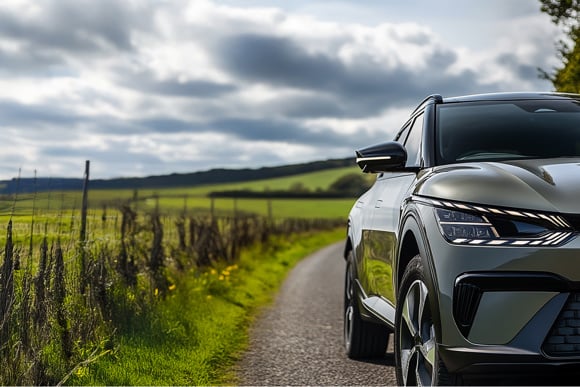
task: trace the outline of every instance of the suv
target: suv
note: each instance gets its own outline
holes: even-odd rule
[[[348,219],[348,237],[345,249],[346,267],[344,303],[344,331],[346,352],[350,358],[384,357],[389,337],[393,332],[397,382],[401,385],[425,385],[454,384],[484,377],[519,377],[535,374],[551,377],[580,371],[580,95],[555,93],[498,93],[449,98],[433,95],[422,101],[393,140],[356,151],[357,163],[365,173],[378,173],[375,184],[355,202]]]

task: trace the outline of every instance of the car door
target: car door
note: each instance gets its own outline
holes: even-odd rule
[[[395,302],[395,293],[393,287],[393,263],[398,241],[398,227],[401,210],[401,205],[417,178],[416,172],[400,172],[398,173],[384,173],[379,176],[373,188],[373,195],[369,199],[368,208],[371,213],[369,228],[363,231],[364,252],[361,267],[363,271],[361,278],[365,278],[364,288],[368,296],[377,296],[386,301],[394,308]],[[423,113],[411,120],[399,136],[398,140],[404,143],[408,155],[406,167],[421,167],[421,146],[423,127]]]

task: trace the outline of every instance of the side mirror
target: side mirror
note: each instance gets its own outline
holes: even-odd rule
[[[393,171],[403,169],[405,166],[407,158],[407,153],[403,145],[394,141],[392,141],[367,147],[355,152],[356,156],[356,162],[363,172],[368,173],[375,173]]]

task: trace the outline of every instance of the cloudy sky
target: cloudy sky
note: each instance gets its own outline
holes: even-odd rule
[[[24,175],[82,177],[85,159],[91,160],[91,178],[139,176],[206,170],[217,167],[257,167],[351,156],[355,148],[390,139],[420,99],[433,92],[448,96],[494,91],[552,90],[551,83],[538,78],[537,66],[548,70],[557,65],[554,44],[560,34],[534,0],[440,1],[334,0],[194,0],[190,1],[138,0],[1,0],[0,11],[0,179],[11,179],[21,168]]]

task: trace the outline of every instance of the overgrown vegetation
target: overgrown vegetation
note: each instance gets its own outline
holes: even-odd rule
[[[146,319],[139,317],[117,334],[119,344],[113,354],[83,368],[71,382],[75,384],[104,385],[218,385],[237,383],[233,366],[247,343],[247,329],[258,307],[270,301],[273,294],[294,264],[309,253],[344,237],[344,229],[334,231],[301,234],[283,238],[277,237],[268,245],[258,245],[244,251],[236,264],[223,264],[203,270],[194,268],[186,271],[172,271],[171,278],[173,284],[162,302],[155,302]],[[337,256],[337,265],[341,258]]]
[[[4,385],[32,385],[65,383],[72,380],[76,383],[96,381],[87,377],[89,366],[98,360],[115,362],[120,346],[131,345],[128,337],[150,337],[152,341],[168,339],[163,333],[175,332],[177,341],[187,345],[198,339],[195,334],[186,339],[178,332],[193,332],[193,326],[171,325],[174,320],[159,315],[158,303],[163,299],[171,300],[183,276],[200,279],[204,275],[213,276],[211,269],[219,270],[224,279],[206,277],[207,296],[227,297],[228,292],[221,287],[237,267],[241,252],[253,245],[268,246],[273,237],[317,230],[331,229],[342,225],[343,219],[277,219],[239,213],[234,216],[219,216],[208,211],[202,215],[186,210],[177,215],[168,215],[161,212],[158,204],[146,212],[139,209],[140,201],[125,201],[114,207],[104,207],[100,216],[93,212],[88,217],[88,240],[80,236],[79,210],[58,210],[39,210],[33,199],[31,215],[18,217],[14,210],[7,225],[3,257],[0,269],[0,350],[3,362],[0,372],[0,383]],[[138,363],[149,372],[164,364]],[[118,378],[110,382],[125,384],[129,379]],[[167,384],[174,383],[169,379],[157,379]],[[197,286],[195,280],[187,286]],[[139,379],[130,383],[142,384]],[[180,379],[185,385],[189,379]]]

